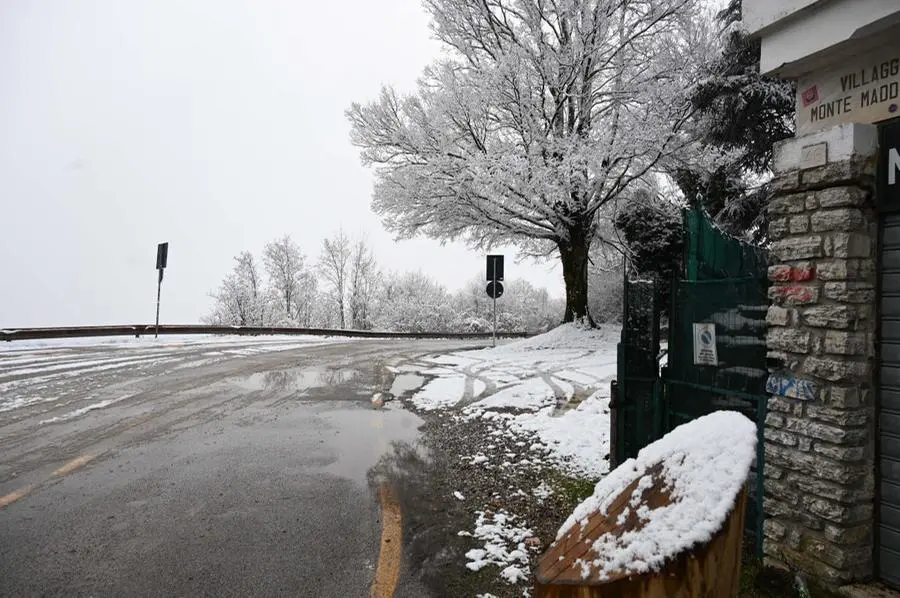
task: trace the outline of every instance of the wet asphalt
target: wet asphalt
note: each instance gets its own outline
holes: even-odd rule
[[[397,442],[416,443],[422,421],[395,401],[376,411],[370,404],[371,395],[391,385],[385,367],[425,354],[461,348],[467,343],[448,341],[369,340],[194,362],[174,358],[160,364],[63,376],[49,391],[69,399],[0,412],[0,498],[0,567],[0,596],[281,596],[368,597],[377,563],[381,528],[381,511],[371,469]],[[431,594],[403,565],[396,596],[425,597]],[[75,407],[104,401],[110,405],[70,418]],[[85,348],[102,361],[104,348]]]

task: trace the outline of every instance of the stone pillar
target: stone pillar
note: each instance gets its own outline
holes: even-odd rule
[[[874,170],[877,141],[875,126],[848,124],[783,142],[776,147],[774,188],[776,193],[768,208],[770,246],[770,300],[767,341],[770,369],[767,390],[770,394],[765,430],[765,497],[764,550],[768,564],[791,565],[832,585],[870,577],[873,569],[874,499],[876,278],[877,218],[874,208]]]

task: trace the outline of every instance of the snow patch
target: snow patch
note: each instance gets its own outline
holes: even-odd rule
[[[559,349],[570,350],[585,350],[594,351],[611,342],[617,342],[620,328],[613,326],[602,326],[598,328],[589,328],[576,323],[568,323],[560,326],[543,334],[532,337],[511,342],[491,350],[495,353],[506,353],[539,350],[554,350]]]
[[[504,408],[535,411],[546,405],[555,403],[555,396],[552,389],[541,378],[532,378],[503,389],[490,396],[473,403],[467,411],[472,413],[476,410],[504,409]]]
[[[532,490],[532,493],[541,503],[555,493],[552,488],[546,484],[543,480],[539,485]]]
[[[436,378],[428,383],[422,390],[414,395],[411,400],[414,405],[420,409],[427,411],[453,406],[457,404],[464,397],[466,377],[458,373],[448,376]]]
[[[575,409],[564,411],[560,416],[553,407],[545,408],[534,414],[520,414],[508,424],[512,432],[534,434],[549,451],[551,457],[564,469],[574,474],[592,478],[597,478],[608,472],[609,436],[609,398],[605,389],[601,389],[577,405]]]
[[[494,514],[484,511],[478,511],[475,526],[472,536],[483,542],[483,547],[469,550],[465,555],[468,561],[466,567],[473,571],[477,571],[488,565],[495,565],[502,568],[500,575],[507,583],[514,584],[527,578],[529,562],[525,539],[534,535],[529,528],[516,526],[516,516],[502,510]]]
[[[39,403],[56,401],[60,397],[47,397],[36,396],[32,397],[21,397],[0,401],[0,412],[8,411],[28,406]]]
[[[130,397],[130,395],[126,395],[118,398],[106,400],[91,404],[67,413],[63,415],[40,421],[39,424],[45,424],[68,420],[81,416],[91,411],[104,408],[121,401]]]

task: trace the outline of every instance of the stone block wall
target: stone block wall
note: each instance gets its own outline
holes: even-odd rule
[[[791,139],[777,149],[775,195],[768,208],[770,245],[770,299],[767,342],[770,367],[768,413],[765,426],[765,496],[764,551],[770,564],[790,565],[833,584],[870,577],[873,567],[874,494],[876,278],[877,222],[873,199],[875,147],[867,141],[875,135],[871,127],[847,125],[823,134],[833,157],[825,165],[803,170],[800,158],[803,145],[818,140]]]

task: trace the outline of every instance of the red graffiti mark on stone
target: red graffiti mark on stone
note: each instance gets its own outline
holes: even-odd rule
[[[779,286],[774,289],[775,295],[786,301],[790,301],[794,303],[809,303],[814,300],[813,293],[810,288],[803,286]]]
[[[769,269],[768,276],[770,281],[777,282],[789,282],[787,281],[804,282],[810,281],[815,278],[816,270],[814,266],[804,267],[794,267],[783,265],[781,266],[774,266]]]
[[[792,268],[792,279],[797,282],[810,281],[814,279],[816,274],[816,270],[814,266],[813,267],[797,268]]]
[[[792,268],[789,266],[777,266],[769,269],[769,280],[776,282],[783,282],[791,280],[791,276]]]

